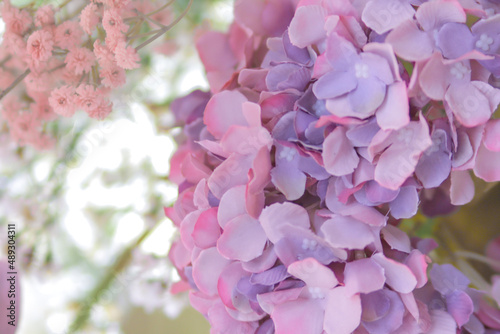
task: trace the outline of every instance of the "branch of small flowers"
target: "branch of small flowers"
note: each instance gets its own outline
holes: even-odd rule
[[[161,11],[171,5],[175,0],[171,0],[165,4],[157,9],[153,11],[146,14],[141,14],[148,17],[153,15]],[[127,22],[133,21],[137,19],[137,17],[128,17],[130,18],[126,18],[122,21]]]
[[[134,24],[129,30],[126,34],[127,39],[129,36],[134,34],[138,32],[139,31],[142,24],[144,22],[143,19],[138,20],[140,21],[134,23]]]
[[[146,20],[157,26],[161,28],[165,28],[165,25],[162,24],[153,19],[148,16],[145,15],[141,13],[136,9],[134,9],[134,12],[140,17],[144,20]]]
[[[149,44],[161,36],[169,30],[179,22],[187,13],[191,7],[193,0],[190,0],[186,8],[179,17],[170,24],[161,29],[158,33],[153,36],[138,46],[136,47],[136,51],[138,51],[142,48]]]
[[[0,93],[0,101],[4,97],[22,81],[31,71],[32,70],[28,69],[18,77],[15,80],[12,84]]]

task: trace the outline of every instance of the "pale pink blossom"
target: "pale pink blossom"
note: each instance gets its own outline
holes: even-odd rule
[[[120,42],[115,49],[115,56],[117,64],[121,67],[125,69],[132,69],[140,67],[140,58],[137,52],[134,48],[130,46],[126,46],[126,42]]]
[[[67,65],[68,69],[72,70],[76,74],[82,74],[85,72],[90,72],[91,69],[95,62],[95,57],[93,53],[89,49],[85,48],[77,47],[79,48],[72,49],[67,55],[65,61]]]
[[[77,95],[75,99],[76,105],[80,108],[87,112],[97,108],[99,104],[102,97],[99,91],[96,91],[95,87],[91,85],[85,84],[81,84],[76,90]]]
[[[81,28],[77,22],[73,21],[66,21],[56,27],[55,32],[55,44],[63,49],[69,49],[76,46],[80,44],[82,36],[83,36],[83,32]]]
[[[75,89],[71,86],[65,85],[52,91],[48,101],[54,112],[60,115],[65,117],[69,117],[73,116],[76,108],[75,101]]]
[[[104,11],[102,23],[107,35],[114,35],[123,33],[128,30],[128,26],[124,23],[121,15],[118,10],[114,9],[108,9]]]
[[[102,45],[100,44],[100,40],[96,40],[93,45],[94,47],[94,53],[100,66],[105,67],[109,65],[109,64],[113,64],[115,60],[113,54],[106,45]]]
[[[51,56],[54,43],[52,34],[46,30],[39,30],[31,34],[27,41],[27,52],[35,62],[43,61],[47,61]]]
[[[35,15],[35,25],[38,27],[44,27],[52,25],[55,23],[54,18],[54,11],[52,5],[45,5],[47,6],[43,6],[38,9]]]
[[[112,105],[113,105],[109,100],[105,98],[100,98],[97,105],[95,108],[87,110],[86,111],[89,116],[89,117],[101,120],[107,117],[112,110]]]
[[[12,6],[9,1],[5,1],[1,11],[1,16],[4,21],[6,25],[6,32],[14,33],[20,35],[24,34],[29,28],[32,23],[32,19],[28,11],[24,10],[20,10],[17,8]]]
[[[30,106],[31,111],[38,119],[46,121],[52,120],[58,115],[55,115],[52,108],[46,95],[42,93],[38,93],[34,103],[31,103]]]
[[[124,43],[126,42],[126,38],[124,34],[122,33],[119,33],[115,34],[111,34],[106,36],[105,39],[105,43],[109,50],[113,51],[114,53],[117,46],[117,45],[123,42]]]
[[[92,34],[92,32],[99,22],[99,17],[97,13],[98,9],[97,5],[93,3],[89,3],[82,11],[80,15],[80,25],[84,31],[88,34]]]
[[[126,77],[125,70],[115,64],[110,64],[105,67],[101,67],[100,72],[99,70],[100,77],[104,86],[112,88],[116,88],[122,86],[126,83]]]

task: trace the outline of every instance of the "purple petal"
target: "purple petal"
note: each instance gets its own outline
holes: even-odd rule
[[[419,200],[417,189],[413,186],[401,187],[397,198],[389,204],[390,210],[392,216],[397,219],[406,218],[410,218],[414,216],[417,212],[418,208]]]
[[[391,225],[387,225],[380,231],[384,239],[392,249],[395,249],[406,253],[410,253],[411,249],[410,240],[407,234],[401,230],[396,227]]]
[[[333,175],[338,176],[346,175],[352,173],[358,164],[359,162],[359,158],[355,150],[349,141],[346,136],[346,129],[343,127],[336,127],[326,138],[324,142],[323,157],[326,170]]]
[[[358,87],[348,94],[350,103],[353,110],[357,113],[356,117],[364,119],[372,115],[375,111],[383,102],[386,96],[387,86],[377,78],[374,77],[365,79],[363,78],[358,79]]]
[[[280,265],[260,273],[256,273],[252,274],[250,279],[250,283],[254,284],[269,285],[273,285],[278,283],[289,277],[287,269],[284,265]]]
[[[415,277],[409,268],[405,265],[394,260],[387,258],[381,253],[377,253],[371,257],[380,265],[384,268],[385,272],[386,279],[386,283],[394,290],[401,293],[408,293],[412,292],[416,285],[417,281]]]
[[[396,0],[371,0],[366,5],[362,13],[362,20],[368,27],[372,29],[378,34],[383,34],[396,27],[403,22],[413,17],[414,11],[410,3],[406,1]]]
[[[259,256],[263,253],[264,247],[267,241],[267,237],[258,220],[254,219],[248,215],[240,215],[227,223],[222,234],[217,243],[217,248],[222,255],[230,259],[245,261],[249,261]]]
[[[469,296],[463,291],[456,290],[446,296],[446,303],[448,312],[451,314],[457,323],[458,327],[462,327],[466,323],[467,323],[474,310],[473,302]]]
[[[295,262],[289,265],[288,272],[292,275],[306,283],[308,287],[316,287],[328,289],[332,289],[334,287],[339,283],[332,270],[327,267],[323,265],[313,258],[306,258],[306,259]]]
[[[368,330],[370,334],[380,334],[391,333],[402,325],[405,307],[397,293],[388,289],[384,289],[366,295],[362,295],[361,302],[363,311],[362,316],[362,325]]]
[[[310,5],[308,6],[302,6],[296,9],[295,15],[290,24],[288,32],[292,43],[298,47],[303,48],[319,42],[326,37],[326,33],[324,29],[324,24],[327,13],[322,6],[314,5]]]
[[[475,191],[474,183],[470,175],[469,171],[452,171],[450,181],[451,181],[450,192],[450,196],[451,204],[456,205],[463,205],[469,203],[473,199]]]
[[[350,217],[336,216],[328,220],[321,226],[321,231],[324,233],[326,241],[333,246],[331,247],[353,249],[362,249],[374,241],[374,235],[370,227],[366,224],[356,219]]]
[[[434,48],[433,43],[428,34],[420,30],[415,22],[411,20],[407,20],[391,31],[387,37],[385,42],[392,45],[396,54],[407,61],[420,61],[428,59],[432,55]]]
[[[432,283],[435,289],[441,293],[442,295],[446,295],[456,290],[465,290],[470,283],[470,280],[461,272],[452,265],[450,264],[444,264],[442,265],[434,264],[431,269],[429,275]]]
[[[373,260],[368,258],[346,263],[344,274],[344,283],[350,295],[360,293],[369,293],[383,288],[385,281],[384,271],[382,267]]]
[[[379,108],[376,114],[377,124],[384,130],[392,129],[396,130],[408,125],[410,121],[409,106],[406,86],[404,82],[396,82],[393,84],[388,86],[385,100]]]
[[[264,208],[259,218],[260,222],[270,241],[274,243],[278,242],[286,233],[286,229],[290,226],[301,228],[305,230],[309,230],[310,226],[309,216],[307,212],[303,207],[293,203],[286,202],[284,203],[276,203]]]
[[[439,31],[437,39],[437,45],[445,58],[454,59],[459,57],[474,49],[474,42],[472,33],[469,28],[466,24],[452,22],[444,24]]]
[[[351,334],[359,325],[361,317],[361,309],[362,311],[360,296],[357,294],[351,296],[345,287],[338,286],[330,291],[327,297],[327,301],[325,309],[325,314],[328,314],[324,318],[323,328],[327,333],[344,334]]]
[[[329,99],[337,97],[342,95],[351,91],[357,87],[358,81],[354,75],[351,71],[331,71],[320,77],[317,82],[313,86],[313,91],[315,95],[318,99]]]

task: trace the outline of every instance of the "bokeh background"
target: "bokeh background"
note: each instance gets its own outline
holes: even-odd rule
[[[141,50],[142,68],[127,72],[127,85],[113,94],[113,113],[104,121],[97,121],[82,113],[68,119],[58,119],[48,131],[57,139],[55,147],[41,152],[29,146],[20,147],[10,139],[5,123],[0,119],[0,242],[0,258],[6,258],[7,224],[16,224],[16,264],[21,274],[21,316],[17,334],[58,334],[74,332],[91,333],[209,333],[208,324],[203,317],[190,308],[186,294],[171,295],[169,289],[179,278],[166,258],[171,241],[176,235],[172,222],[164,216],[163,207],[171,205],[177,197],[177,187],[168,181],[169,159],[175,148],[174,138],[180,133],[168,108],[172,100],[195,89],[208,89],[202,66],[194,47],[195,38],[203,29],[225,30],[232,19],[232,0],[195,0],[187,16],[160,40]],[[179,15],[189,3],[185,0],[176,0],[168,9],[173,18]],[[48,4],[52,1],[19,0],[10,2],[17,6]],[[0,41],[6,27],[0,17]],[[72,10],[70,2],[66,8]]]

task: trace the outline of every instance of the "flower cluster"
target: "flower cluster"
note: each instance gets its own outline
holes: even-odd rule
[[[175,290],[188,289],[192,305],[209,319],[214,333],[479,333],[500,328],[494,320],[498,312],[481,298],[482,293],[469,287],[470,280],[450,264],[434,265],[427,276],[428,253],[437,246],[431,239],[411,239],[397,227],[399,219],[414,217],[420,205],[427,215],[445,214],[474,198],[474,185],[470,172],[489,182],[500,180],[500,123],[492,117],[500,102],[498,62],[500,55],[500,7],[497,2],[377,0],[357,2],[333,0],[236,0],[235,20],[227,33],[209,32],[201,35],[196,44],[211,87],[211,93],[196,91],[172,103],[172,110],[185,133],[171,162],[170,179],[179,185],[179,201],[165,212],[180,229],[180,239],[173,244],[169,256],[182,279]]]
[[[126,83],[126,71],[140,67],[140,58],[136,51],[170,29],[171,15],[164,4],[156,6],[151,1],[131,0],[121,0],[71,1],[72,11],[76,10],[76,15],[63,15],[63,9],[48,5],[35,9],[28,7],[20,10],[6,0],[1,7],[1,16],[7,26],[0,47],[0,67],[1,111],[13,138],[21,144],[30,144],[40,148],[48,147],[51,141],[44,129],[46,123],[60,116],[70,117],[78,110],[83,110],[92,118],[103,119],[112,111],[112,104],[109,99],[110,93]],[[135,48],[130,44],[137,40],[146,40]],[[69,0],[63,5],[68,6]]]

